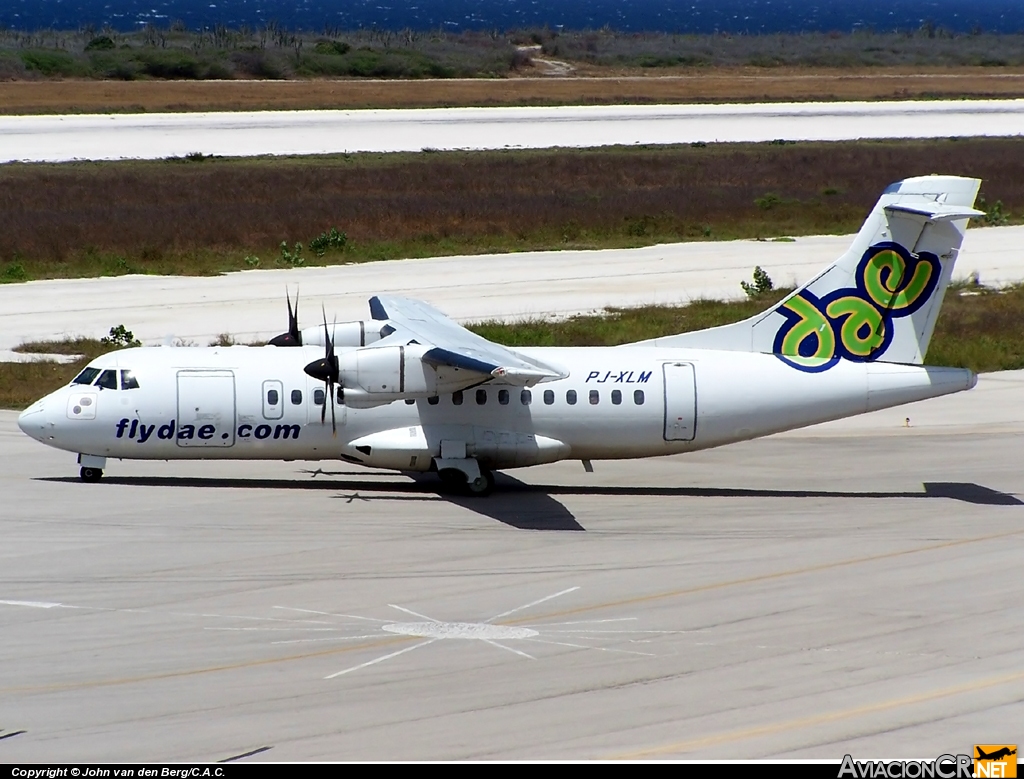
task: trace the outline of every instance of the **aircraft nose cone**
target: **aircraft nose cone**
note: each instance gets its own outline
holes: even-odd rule
[[[40,438],[43,434],[47,419],[44,405],[42,401],[38,401],[22,412],[18,418],[18,426],[24,433],[36,439]]]

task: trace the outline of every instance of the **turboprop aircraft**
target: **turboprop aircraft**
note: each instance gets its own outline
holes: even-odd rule
[[[591,460],[650,457],[695,451],[972,388],[977,378],[969,369],[925,367],[922,363],[969,219],[983,214],[972,207],[981,182],[968,178],[932,176],[903,180],[886,188],[845,255],[768,311],[736,324],[615,347],[509,349],[473,334],[422,301],[381,295],[370,300],[371,320],[300,328],[289,299],[289,330],[263,347],[140,347],[97,357],[69,384],[28,407],[18,418],[21,430],[45,444],[77,454],[83,481],[99,481],[109,459],[232,459],[333,460],[410,472],[431,471],[479,496],[491,491],[494,471],[578,458],[589,471]]]

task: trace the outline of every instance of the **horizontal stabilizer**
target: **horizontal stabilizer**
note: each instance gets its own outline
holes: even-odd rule
[[[949,221],[962,219],[982,217],[986,215],[983,211],[968,207],[935,203],[921,204],[901,204],[895,203],[883,207],[887,213],[893,212],[924,217],[929,221]]]

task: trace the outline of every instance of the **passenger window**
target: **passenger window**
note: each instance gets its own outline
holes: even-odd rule
[[[139,389],[139,383],[130,370],[121,370],[121,390]]]
[[[591,405],[598,405],[600,399],[599,390],[591,390],[589,394],[589,401]]]
[[[615,405],[620,405],[622,401],[622,396],[620,390],[613,390],[611,393],[611,402]]]
[[[577,401],[577,394],[575,390],[568,390],[566,394],[566,400],[569,405],[575,405]]]
[[[452,394],[452,399],[453,405],[457,406],[462,405],[464,397],[462,391],[458,391]]]
[[[438,405],[439,401],[439,396],[432,396],[427,399],[428,404],[431,405]]]
[[[634,401],[635,405],[643,405],[645,401],[644,392],[641,390],[634,390]]]
[[[504,405],[508,405],[510,398],[508,390],[503,389],[498,391],[498,400],[499,404]]]
[[[302,405],[302,391],[297,389],[291,391],[291,403],[294,405]]]
[[[481,406],[486,404],[487,400],[487,391],[484,389],[478,389],[476,392],[476,403]]]
[[[554,402],[554,394],[553,390],[545,390],[543,395],[544,405],[552,405]]]
[[[95,368],[87,367],[72,381],[72,384],[82,384],[87,385],[91,384],[100,372],[100,370]]]
[[[313,401],[315,405],[320,406],[324,405],[325,399],[325,391],[321,389],[315,389],[313,396]]]
[[[280,399],[278,391],[275,389],[269,389],[267,392],[267,404],[270,406],[274,406],[278,405]]]
[[[106,389],[116,390],[118,385],[117,371],[113,370],[104,370],[97,381],[95,386]]]
[[[528,389],[523,389],[521,392],[521,401],[522,405],[527,406],[531,405],[532,401],[532,392]]]

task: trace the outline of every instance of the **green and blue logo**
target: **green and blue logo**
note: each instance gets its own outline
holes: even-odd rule
[[[837,289],[820,298],[805,289],[786,301],[778,310],[786,319],[776,335],[772,351],[784,362],[802,371],[821,372],[832,367],[841,359],[862,362],[877,360],[892,342],[894,320],[912,315],[927,302],[936,288],[941,272],[938,256],[925,252],[914,255],[895,242],[883,242],[870,247],[861,258],[855,274],[856,287]]]

